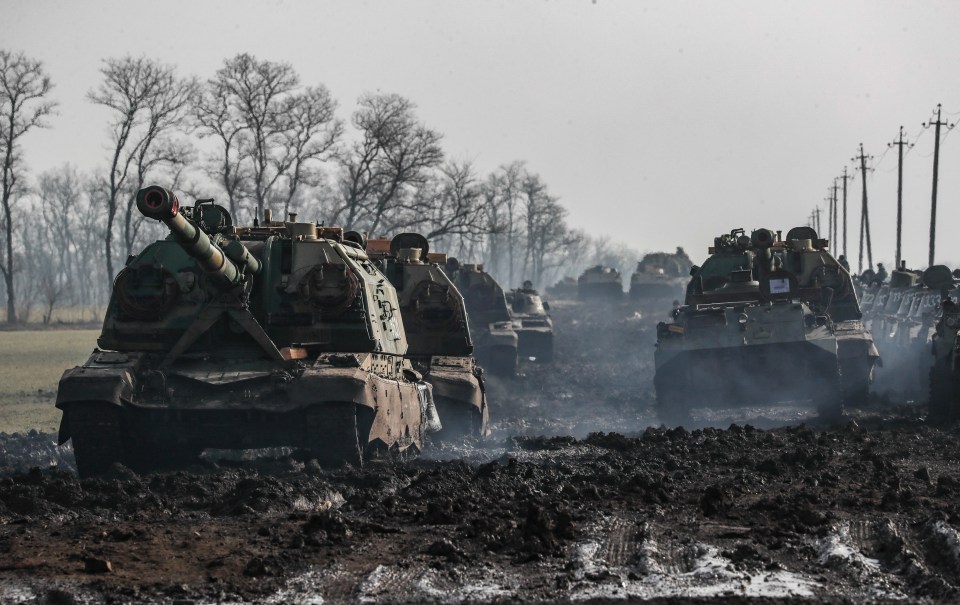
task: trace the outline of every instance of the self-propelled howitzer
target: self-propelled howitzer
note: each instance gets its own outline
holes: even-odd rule
[[[405,358],[407,344],[395,289],[358,246],[344,240],[341,229],[290,220],[285,222],[266,220],[247,227],[235,226],[228,211],[210,200],[198,201],[192,208],[181,208],[174,194],[152,186],[138,193],[137,206],[145,216],[165,222],[172,235],[149,245],[129,261],[117,277],[96,351],[84,365],[67,371],[61,380],[57,405],[63,412],[59,442],[72,438],[79,471],[86,476],[101,473],[117,462],[141,470],[190,461],[206,448],[237,449],[284,446],[308,449],[321,463],[360,463],[371,454],[386,451],[410,452],[421,448],[425,431],[437,429],[431,390]]]
[[[474,348],[464,298],[440,265],[448,260],[445,254],[430,253],[428,240],[418,233],[402,233],[390,240],[372,239],[367,242],[367,252],[396,288],[400,302],[400,312],[409,341],[407,356],[415,367],[433,387],[433,395],[443,429],[435,436],[439,439],[456,439],[465,436],[483,437],[489,433],[489,412],[483,373],[473,355]]]
[[[835,419],[842,413],[843,404],[862,398],[878,358],[871,336],[860,321],[860,307],[849,274],[828,251],[828,241],[820,239],[812,228],[800,227],[789,230],[785,239],[765,228],[746,235],[741,228],[716,238],[703,267],[694,266],[684,305],[675,311],[673,322],[658,325],[655,385],[661,417],[668,422],[686,422],[691,408],[757,405],[788,401],[810,400],[824,417]]]

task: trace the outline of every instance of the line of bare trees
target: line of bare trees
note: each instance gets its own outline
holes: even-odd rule
[[[449,158],[442,148],[443,136],[420,121],[413,101],[393,93],[363,94],[347,121],[338,118],[338,104],[324,85],[304,86],[292,65],[259,59],[246,53],[225,60],[222,67],[206,81],[178,74],[176,68],[145,57],[109,58],[102,63],[101,81],[88,92],[86,100],[106,110],[108,151],[100,168],[83,174],[68,163],[32,178],[21,155],[22,139],[33,130],[50,126],[57,104],[50,97],[52,83],[42,64],[21,54],[0,50],[0,156],[2,162],[2,291],[7,303],[6,321],[73,319],[95,319],[106,303],[114,275],[126,257],[163,234],[156,224],[142,219],[135,209],[134,193],[148,183],[159,183],[192,197],[216,197],[241,223],[262,216],[266,208],[377,235],[416,231],[428,236],[433,250],[446,251],[464,261],[482,262],[507,288],[527,279],[544,286],[562,275],[576,275],[585,265],[603,263],[625,268],[636,259],[636,252],[568,227],[566,210],[540,177],[522,162],[507,163],[488,175],[479,175],[471,162]]]

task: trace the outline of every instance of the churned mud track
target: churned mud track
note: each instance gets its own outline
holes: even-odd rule
[[[120,467],[105,479],[78,480],[69,448],[55,448],[53,434],[0,435],[0,603],[158,602],[163,603],[346,603],[641,600],[688,602],[720,597],[751,597],[767,602],[824,602],[929,598],[935,601],[960,600],[960,429],[934,430],[923,425],[913,408],[857,411],[844,427],[798,426],[761,430],[742,425],[694,430],[643,428],[657,419],[650,409],[652,357],[649,350],[618,366],[622,343],[632,339],[647,347],[650,322],[624,307],[605,313],[561,306],[555,314],[569,339],[558,336],[557,363],[524,366],[524,377],[492,386],[496,433],[490,443],[435,447],[413,462],[374,464],[365,469],[326,469],[296,454],[229,462],[213,458],[183,471],[140,476]]]

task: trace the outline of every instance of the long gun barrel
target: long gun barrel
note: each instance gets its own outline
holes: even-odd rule
[[[260,264],[239,241],[229,241],[222,249],[201,229],[186,218],[180,211],[178,198],[170,191],[158,186],[152,186],[140,190],[137,194],[136,201],[138,209],[144,216],[164,223],[187,253],[197,261],[206,273],[212,277],[218,286],[229,287],[244,281],[241,268],[246,268],[252,275],[260,271]]]

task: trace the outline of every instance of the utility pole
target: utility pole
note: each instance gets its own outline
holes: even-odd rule
[[[859,159],[862,176],[862,205],[859,258],[859,270],[862,274],[863,268],[863,250],[864,240],[866,241],[866,245],[869,267],[872,271],[873,267],[871,239],[870,234],[868,206],[867,183],[867,168],[866,163],[867,159],[873,159],[872,156],[866,156],[863,149],[863,144],[860,143],[860,155],[852,159],[855,161]]]
[[[847,186],[848,180],[853,178],[852,175],[847,175],[847,166],[844,166],[842,178],[843,182],[842,190],[843,200],[843,237],[842,254],[846,257],[849,263],[849,258],[847,255],[847,232],[848,234],[847,225]]]
[[[837,178],[833,179],[831,200],[832,216],[832,225],[833,227],[831,237],[832,250],[837,248],[838,226],[838,203],[837,192],[838,188],[837,183]]]
[[[823,198],[823,203],[827,205],[827,229],[826,238],[830,240],[830,234],[833,230],[833,199],[829,195]],[[818,233],[819,237],[824,237],[824,233]]]
[[[823,198],[825,203],[826,208],[827,224],[828,226],[826,234],[820,233],[818,231],[818,236],[822,238],[831,239],[832,223],[832,212],[833,214],[832,198],[828,195]]]
[[[821,210],[818,205],[814,210],[815,224],[815,229],[819,236],[820,232],[820,218]]]
[[[935,142],[933,164],[933,176],[931,206],[931,215],[928,266],[933,266],[935,253],[936,218],[938,175],[940,137],[941,127],[945,125],[949,129],[954,127],[954,124],[949,124],[945,121],[941,121],[941,103],[936,106],[936,121],[923,123],[922,127],[927,128],[932,125],[935,126]]]
[[[896,252],[895,269],[900,269],[902,257],[901,251],[902,229],[902,195],[903,173],[903,164],[904,146],[912,147],[912,144],[906,143],[904,140],[903,126],[900,127],[898,140],[888,144],[888,148],[894,146],[898,146],[898,176],[897,199],[897,216],[896,223],[897,227],[896,244]]]

